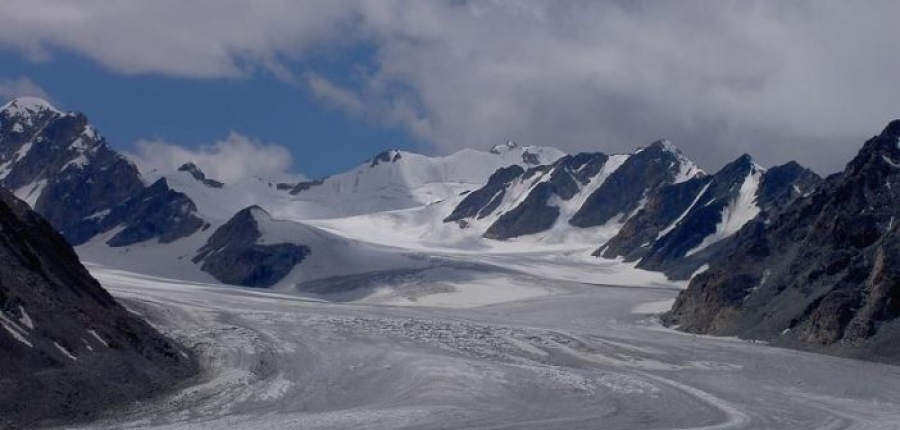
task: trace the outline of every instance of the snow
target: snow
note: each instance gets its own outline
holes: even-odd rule
[[[79,359],[75,356],[69,351],[58,343],[54,341],[53,343],[56,348],[71,360],[76,361]]]
[[[690,256],[732,235],[742,228],[745,224],[753,219],[760,213],[760,207],[756,204],[757,192],[762,174],[761,169],[755,168],[747,176],[742,184],[736,199],[723,209],[722,218],[714,233],[708,236],[697,246],[689,251],[686,255]]]
[[[23,306],[19,305],[19,308],[21,315],[19,322],[30,330],[34,330],[34,324],[32,320],[28,314],[25,310]]]
[[[685,182],[696,177],[705,175],[705,172],[683,154],[673,143],[668,140],[662,140],[663,149],[673,154],[677,157],[677,161],[679,169],[674,180],[675,184]]]
[[[33,142],[29,141],[21,146],[13,155],[10,160],[1,165],[0,166],[0,180],[5,179],[11,172],[16,162],[22,159],[29,153],[33,146]]]
[[[18,151],[13,155],[12,160],[15,162],[25,158],[32,148],[33,146],[33,141],[28,141],[22,145]]]
[[[14,191],[14,195],[18,198],[24,201],[33,208],[47,184],[47,179],[42,179],[28,185],[26,185]]]
[[[670,311],[675,302],[675,299],[666,299],[668,300],[650,302],[642,303],[632,308],[630,313],[639,315],[646,314],[659,314]]]
[[[211,188],[198,182],[187,172],[157,170],[144,173],[145,182],[150,183],[161,177],[166,177],[171,188],[186,194],[197,204],[199,213],[206,219],[223,221],[238,211],[252,205],[260,206],[277,218],[298,221],[338,218],[372,213],[423,207],[456,197],[462,192],[480,188],[497,169],[515,164],[523,166],[522,154],[526,151],[537,155],[541,163],[550,163],[563,156],[562,152],[553,148],[529,147],[518,147],[500,154],[466,149],[447,156],[432,157],[401,151],[391,151],[391,161],[378,163],[374,166],[366,162],[347,172],[326,178],[322,184],[293,195],[287,190],[277,190],[279,180],[263,178],[251,178],[235,184],[227,184],[222,188]]]
[[[690,279],[692,279],[696,276],[705,272],[710,268],[709,264],[705,264],[701,266],[691,274]]]
[[[20,133],[24,132],[24,128],[21,123],[16,122],[12,127],[12,131],[16,133]]]
[[[616,288],[555,282],[572,293],[474,308],[426,308],[358,303],[337,305],[299,300],[267,291],[172,283],[119,271],[110,279],[107,269],[94,266],[92,271],[119,301],[138,302],[155,326],[196,350],[205,366],[202,378],[165,397],[143,401],[78,428],[189,429],[333,429],[356,428],[379,429],[490,428],[567,429],[603,424],[603,428],[796,428],[799,422],[803,428],[891,428],[900,418],[900,382],[893,367],[776,348],[738,340],[689,335],[662,328],[653,315],[674,299],[677,289]]]
[[[26,338],[27,334],[25,329],[21,327],[14,321],[7,316],[4,312],[0,311],[0,324],[13,338],[27,346],[33,349],[33,344]]]
[[[65,164],[62,168],[62,170],[65,170],[71,166],[78,169],[82,169],[89,163],[89,159],[82,153]]]
[[[547,284],[526,283],[512,278],[508,275],[487,273],[474,278],[462,270],[442,267],[438,267],[423,272],[423,276],[411,279],[407,283],[378,289],[376,293],[357,301],[361,303],[374,303],[405,306],[417,305],[422,306],[457,308],[477,307],[558,294],[564,291]]]
[[[105,347],[109,348],[109,344],[95,331],[96,330],[91,329],[87,330],[89,334],[95,338],[98,341]]]
[[[566,201],[554,195],[547,204],[560,208],[560,215],[555,223],[549,230],[525,237],[512,239],[517,242],[533,242],[543,244],[578,244],[584,246],[599,246],[613,237],[624,222],[620,217],[616,217],[606,225],[588,228],[574,228],[568,222],[571,218],[584,204],[588,197],[596,191],[615,171],[619,169],[631,155],[625,154],[611,155],[599,173],[572,198]],[[553,172],[548,172],[545,176],[548,180]]]
[[[84,218],[87,220],[100,220],[104,218],[110,214],[111,213],[111,209],[104,209],[104,210],[96,212]]]
[[[24,117],[29,126],[33,125],[31,116],[35,114],[47,111],[58,114],[62,114],[48,102],[42,99],[35,97],[21,97],[15,99],[0,107],[0,111],[7,113],[11,117]]]
[[[882,155],[882,157],[883,161],[892,167],[896,168],[900,168],[900,163],[898,163],[891,159],[886,156],[888,155]]]

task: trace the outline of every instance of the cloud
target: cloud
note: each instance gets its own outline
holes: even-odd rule
[[[193,149],[157,140],[144,140],[136,143],[137,154],[128,154],[136,163],[141,171],[147,172],[156,169],[163,171],[173,171],[187,162],[194,162],[208,177],[231,184],[256,176],[261,176],[270,178],[286,175],[292,164],[292,156],[287,148],[272,144],[265,144],[232,131],[225,139]]]
[[[325,0],[308,0],[301,2],[286,0],[161,0],[138,2],[127,0],[4,0],[0,5],[0,44],[17,49],[36,59],[47,59],[55,49],[71,50],[91,58],[113,70],[130,74],[156,73],[196,78],[239,77],[257,68],[276,63],[278,58],[291,58],[302,54],[323,40],[332,39],[343,31],[343,23],[352,18],[350,2]]]
[[[352,113],[361,113],[366,109],[363,100],[351,90],[338,86],[327,79],[313,72],[309,72],[305,74],[306,82],[314,95],[319,99],[333,106]]]
[[[408,127],[445,150],[512,137],[527,144],[554,145],[570,150],[624,151],[661,137],[669,137],[703,165],[713,169],[747,151],[768,165],[796,158],[823,171],[838,169],[867,136],[875,133],[893,117],[900,116],[900,87],[892,82],[900,65],[900,55],[892,55],[896,31],[893,17],[900,15],[900,2],[872,1],[865,7],[838,1],[783,2],[717,2],[695,1],[667,2],[520,1],[504,2],[407,3],[369,2],[364,17],[379,41],[378,64],[371,72],[371,85],[359,91],[363,95],[373,87],[386,88],[375,95],[413,112]],[[397,94],[392,85],[413,90]]]
[[[0,78],[0,103],[19,97],[28,96],[38,97],[47,100],[51,100],[47,92],[27,77],[22,76],[14,79],[6,78]]]
[[[408,130],[410,134],[443,152],[514,138],[522,143],[555,146],[568,150],[624,151],[666,136],[708,169],[717,167],[747,151],[767,165],[796,159],[825,173],[838,169],[866,138],[900,113],[900,86],[895,83],[900,60],[896,52],[896,16],[900,16],[900,1],[874,0],[862,4],[840,0],[760,1],[666,1],[499,0],[491,1],[217,0],[133,2],[124,0],[8,0],[0,3],[0,44],[35,58],[47,58],[56,48],[75,51],[121,73],[152,73],[195,78],[234,78],[265,70],[288,83],[300,83],[326,105]],[[306,71],[304,60],[320,55],[341,59],[354,79],[338,79],[320,70]],[[350,52],[362,45],[373,53],[363,61]],[[305,71],[290,70],[296,64]]]

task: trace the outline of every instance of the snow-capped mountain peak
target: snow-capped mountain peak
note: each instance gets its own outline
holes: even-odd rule
[[[40,113],[49,112],[57,114],[63,113],[57,109],[47,101],[37,97],[21,97],[13,100],[4,105],[0,110],[0,113],[5,113],[11,117],[22,116],[26,116]]]

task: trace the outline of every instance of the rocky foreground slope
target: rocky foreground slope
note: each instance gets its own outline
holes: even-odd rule
[[[665,317],[665,322],[687,332],[737,336],[770,341],[774,344],[866,358],[900,361],[900,198],[900,124],[899,120],[889,124],[881,134],[869,140],[842,173],[830,177],[816,190],[771,219],[757,218],[732,237],[728,246],[715,260],[708,271],[696,276]]]
[[[63,237],[24,203],[5,190],[0,190],[0,329],[0,428],[30,428],[36,425],[84,419],[104,407],[126,403],[153,394],[196,372],[196,365],[187,352],[161,335],[145,322],[119,305],[82,266],[73,250]]]

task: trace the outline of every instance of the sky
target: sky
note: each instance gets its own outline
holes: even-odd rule
[[[147,163],[172,164],[191,158],[233,181],[252,174],[294,172],[316,177],[344,171],[384,149],[399,148],[438,156],[467,147],[484,148],[511,139],[525,145],[555,146],[566,151],[624,152],[666,137],[705,169],[713,171],[744,153],[769,166],[795,160],[823,174],[839,171],[865,141],[900,115],[900,34],[896,24],[900,2],[889,0],[703,1],[417,0],[144,0],[5,0],[0,3],[0,99],[37,94],[64,109],[84,112],[114,146]]]

